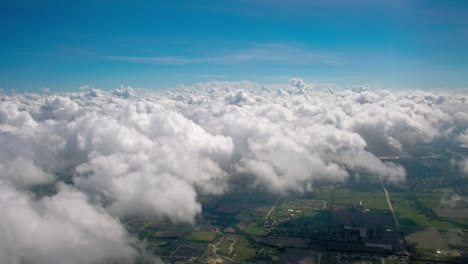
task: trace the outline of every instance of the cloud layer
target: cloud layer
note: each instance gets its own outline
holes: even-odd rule
[[[354,172],[362,172],[394,182],[403,182],[407,173],[399,164],[383,161],[378,157],[401,155],[414,145],[442,138],[464,147],[468,146],[468,96],[462,92],[394,91],[369,90],[365,87],[333,91],[320,89],[294,78],[288,85],[267,87],[250,82],[230,83],[205,83],[164,92],[137,91],[122,87],[110,92],[94,89],[79,92],[48,95],[26,94],[0,96],[0,207],[4,216],[0,235],[5,238],[0,243],[0,262],[19,263],[33,259],[39,263],[64,263],[83,263],[106,260],[111,256],[132,260],[136,253],[130,238],[118,219],[143,215],[169,218],[175,221],[192,222],[201,209],[196,197],[201,194],[223,194],[242,184],[242,188],[257,188],[281,194],[311,190],[317,180],[344,181]],[[58,184],[58,194],[38,199],[26,191],[34,184],[59,182],[65,178],[72,179],[73,185]]]
[[[137,252],[127,243],[128,237],[125,230],[118,220],[110,216],[101,208],[90,204],[84,194],[68,186],[60,185],[58,193],[54,196],[36,200],[24,193],[14,189],[10,186],[0,183],[0,208],[2,215],[0,222],[0,259],[2,263],[93,263],[106,260],[132,260]]]

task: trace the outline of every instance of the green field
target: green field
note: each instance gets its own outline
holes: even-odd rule
[[[353,192],[347,189],[334,189],[333,192],[333,204],[338,205],[359,205],[361,201],[366,208],[373,209],[384,210],[388,210],[388,205],[386,199],[385,193],[383,191],[369,192]]]
[[[152,228],[145,228],[145,229],[141,231],[138,233],[138,237],[141,239],[143,239],[147,237],[151,236],[160,229]]]
[[[307,196],[312,199],[319,199],[324,200],[326,201],[328,205],[330,205],[333,197],[332,196],[332,190],[317,190],[307,195]]]
[[[241,235],[229,234],[224,237],[222,242],[218,246],[218,253],[222,254],[222,255],[234,257],[236,260],[243,261],[255,257],[256,251],[254,248],[251,248],[247,239]],[[231,245],[234,251],[230,252]]]
[[[234,242],[231,240],[232,236],[228,235],[226,235],[222,238],[223,240],[217,244],[217,253],[228,256],[230,255],[230,251],[229,251],[231,244],[232,246]]]
[[[333,192],[333,198],[332,200],[334,205],[349,205],[353,204],[353,194],[350,190],[344,189],[334,189]]]
[[[216,237],[216,232],[208,231],[191,231],[191,232],[183,236],[183,239],[186,240],[194,241],[207,242],[212,242]]]
[[[399,207],[395,210],[400,223],[402,226],[423,227],[430,227],[430,226],[426,217],[420,214],[418,214],[414,208],[405,208]]]
[[[442,229],[458,229],[460,228],[455,221],[452,221],[452,219],[446,219],[441,218],[437,219],[430,219],[428,220],[430,225],[435,228]]]
[[[382,190],[381,192],[362,192],[354,193],[353,200],[354,200],[354,204],[358,204],[361,200],[363,204],[366,208],[372,209],[385,210],[389,210],[388,205],[385,194]]]
[[[237,242],[233,245],[235,246],[235,250],[234,254],[236,258],[237,259],[241,261],[249,259],[255,257],[256,250],[250,247],[249,243],[245,237],[238,235],[229,235],[230,238],[235,240]]]
[[[249,193],[234,193],[228,194],[223,197],[223,202],[230,202],[249,203],[270,204],[274,204],[277,199],[277,196],[271,193],[261,192],[251,192]]]
[[[463,229],[468,229],[468,219],[464,219],[446,218],[440,218],[436,219],[429,222],[435,227],[438,228],[442,228]]]
[[[391,193],[391,199],[396,212],[402,226],[425,227],[430,227],[446,229],[459,229],[468,227],[468,219],[445,218],[437,216],[433,211],[432,208],[440,208],[440,201],[443,193],[439,192],[433,193]]]
[[[439,208],[440,206],[441,196],[442,198],[443,193],[416,193],[415,195],[418,201],[420,201],[423,205],[424,206],[430,208]]]
[[[302,219],[304,222],[313,223],[314,225],[321,226],[328,225],[330,221],[330,215],[329,211],[305,211]]]
[[[251,221],[245,229],[244,231],[249,234],[252,235],[264,235],[263,228],[265,221],[263,220],[254,220],[256,221]]]

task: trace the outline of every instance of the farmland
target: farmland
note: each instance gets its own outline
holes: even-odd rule
[[[312,191],[278,196],[262,192],[234,192],[224,196],[203,196],[198,198],[203,207],[204,212],[196,220],[195,224],[178,224],[164,219],[130,219],[126,224],[129,230],[148,242],[148,249],[169,262],[215,263],[325,263],[356,260],[372,263],[402,263],[431,261],[461,263],[465,263],[464,254],[468,249],[468,217],[467,198],[454,187],[447,185],[447,181],[426,180],[442,171],[425,172],[418,171],[427,165],[409,164],[409,183],[421,181],[423,185],[415,187],[382,182],[388,191],[389,199],[399,223],[398,227],[393,218],[386,195],[379,180],[371,175],[361,175],[359,179],[352,177],[347,183],[333,184],[323,183]],[[440,187],[422,188],[428,182],[441,183]]]
[[[425,193],[409,192],[401,189],[390,191],[389,196],[401,226],[396,227],[389,209],[384,191],[378,191],[378,181],[369,180],[377,186],[371,191],[356,190],[351,186],[324,187],[308,193],[273,199],[269,194],[233,194],[227,197],[205,197],[202,202],[207,209],[194,226],[183,224],[175,225],[169,221],[142,219],[128,222],[128,227],[138,231],[139,236],[147,240],[149,249],[166,260],[199,263],[254,263],[254,261],[264,261],[268,263],[316,263],[330,260],[360,258],[364,261],[381,261],[378,263],[408,263],[411,255],[417,260],[441,261],[451,258],[458,258],[453,253],[468,248],[464,231],[468,223],[466,210],[446,208],[441,202],[446,192]],[[259,197],[261,202],[254,200]]]
[[[191,231],[182,238],[185,240],[196,241],[205,242],[209,242],[213,241],[216,237],[216,233],[215,232],[207,231]]]

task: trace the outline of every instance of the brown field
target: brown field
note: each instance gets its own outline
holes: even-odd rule
[[[242,209],[245,209],[251,211],[264,213],[266,214],[271,208],[271,206],[263,205],[265,204],[250,203],[246,203],[228,202],[224,202],[226,203],[221,203],[216,209],[217,212],[224,213],[235,213]]]
[[[149,225],[149,226],[153,228],[157,228],[162,229],[167,228],[165,227],[169,226],[169,224],[164,222],[154,222]]]
[[[456,209],[440,208],[437,208],[432,210],[440,217],[451,218],[459,218],[468,219],[468,209]]]
[[[221,199],[221,197],[219,196],[201,196],[203,197],[199,197],[198,199],[204,209],[214,209],[217,205]]]
[[[226,227],[223,231],[225,233],[235,233],[236,232],[235,229],[231,226]]]
[[[366,213],[362,213],[356,210],[354,210],[346,206],[342,205],[332,206],[331,223],[335,225],[342,224],[355,224],[378,225],[394,225],[393,219],[390,213],[387,214],[385,213],[373,211]]]
[[[244,230],[250,222],[252,219],[253,218],[249,216],[244,214],[241,214],[236,216],[236,219],[240,221],[239,222],[236,226],[241,230]]]
[[[223,263],[224,261],[224,260],[218,257],[216,258],[210,258],[208,259],[208,263],[212,264]]]
[[[269,236],[268,236],[266,237],[254,237],[254,240],[258,242],[269,246],[291,248],[296,248],[307,249],[309,241],[307,240],[303,240],[302,238],[292,237]]]
[[[465,239],[465,236],[462,231],[458,230],[443,230],[439,231],[444,240],[446,241],[450,248],[450,245],[455,246],[464,246],[468,247],[468,240]],[[465,242],[466,240],[466,244]]]
[[[185,243],[181,245],[174,251],[173,255],[175,255],[179,257],[196,257],[202,255],[205,250],[206,250],[207,246],[207,244],[203,243],[189,242],[191,243]]]
[[[332,209],[331,219],[331,223],[335,225],[340,224],[351,224],[353,215],[351,209],[347,207],[342,205],[337,205],[339,206],[333,206]]]
[[[406,240],[408,244],[412,245],[416,248],[430,249],[437,250],[437,249],[442,250],[449,250],[448,246],[440,234],[438,230],[434,229],[416,229],[406,228],[402,230],[405,236],[405,240]]]
[[[308,264],[312,263],[312,259],[309,255],[309,251],[308,250],[300,249],[287,248],[282,256],[280,260],[280,264]]]
[[[162,231],[159,231],[153,234],[154,237],[161,238],[177,238],[181,236],[182,234],[182,232],[177,230],[166,230]]]

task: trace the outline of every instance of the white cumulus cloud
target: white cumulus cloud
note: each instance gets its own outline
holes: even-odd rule
[[[196,196],[203,194],[223,194],[243,184],[242,188],[256,188],[280,194],[312,190],[316,181],[342,182],[348,178],[350,172],[361,172],[393,182],[405,182],[406,170],[397,163],[382,161],[381,157],[403,155],[415,145],[444,139],[465,147],[468,124],[467,93],[452,91],[386,91],[365,87],[342,90],[322,90],[295,77],[289,84],[269,87],[249,82],[214,82],[179,87],[170,91],[155,92],[123,87],[107,92],[95,88],[74,93],[0,95],[0,189],[0,205],[3,212],[0,248],[0,262],[13,263],[33,259],[38,263],[85,263],[116,257],[132,259],[136,254],[119,219],[135,216],[166,217],[175,221],[192,222],[202,210]],[[58,186],[58,194],[39,199],[26,192],[29,186],[50,182]],[[69,178],[69,186],[59,182]]]

